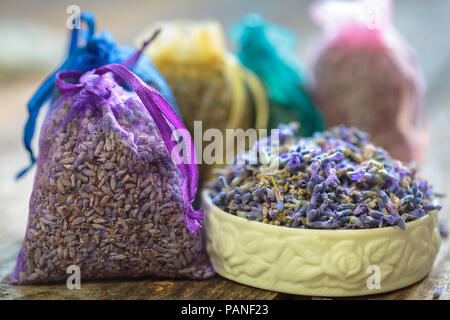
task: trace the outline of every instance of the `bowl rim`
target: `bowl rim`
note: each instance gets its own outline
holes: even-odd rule
[[[229,213],[220,208],[213,203],[211,197],[209,196],[210,188],[205,188],[202,192],[202,200],[206,201],[209,206],[215,208],[215,210],[229,219],[238,223],[245,222],[257,227],[258,228],[267,228],[275,230],[280,230],[280,227],[285,229],[288,232],[303,232],[311,235],[315,234],[322,235],[326,234],[328,235],[364,233],[373,233],[371,234],[390,232],[402,232],[421,224],[438,215],[438,210],[434,210],[420,218],[406,223],[406,228],[404,231],[397,226],[390,226],[378,228],[354,229],[304,229],[282,226],[278,226],[270,224],[266,224],[261,222],[249,220]]]

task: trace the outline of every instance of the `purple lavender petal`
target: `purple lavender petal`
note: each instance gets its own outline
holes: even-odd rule
[[[325,182],[325,184],[326,186],[339,184],[340,182],[336,174],[336,171],[333,167],[331,170],[330,168],[330,173],[327,178]]]
[[[311,169],[311,179],[314,179],[316,177],[320,167],[321,163],[322,162],[318,159],[314,159],[310,167]]]
[[[294,170],[299,168],[301,165],[301,158],[299,154],[293,154],[289,159],[287,164],[290,168]]]
[[[352,172],[349,173],[350,177],[351,180],[354,181],[361,182],[361,181],[364,176],[366,172],[363,168],[362,170],[359,170]]]

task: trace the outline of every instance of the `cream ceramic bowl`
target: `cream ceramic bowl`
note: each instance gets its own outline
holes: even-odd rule
[[[207,189],[202,195],[205,212],[205,227],[207,251],[217,273],[226,278],[243,284],[263,289],[292,294],[333,297],[367,295],[391,291],[408,286],[426,277],[432,267],[441,243],[436,211],[418,220],[407,223],[407,230],[401,230],[397,227],[387,227],[375,229],[355,230],[321,230],[299,229],[270,225],[252,221],[229,214],[212,204]]]

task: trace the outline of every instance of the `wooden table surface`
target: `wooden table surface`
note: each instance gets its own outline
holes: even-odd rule
[[[37,70],[30,74],[16,73],[0,74],[0,291],[0,299],[313,299],[309,297],[288,295],[252,288],[229,281],[218,276],[209,281],[180,281],[147,279],[107,281],[83,283],[81,290],[68,290],[65,284],[56,284],[41,286],[10,286],[8,282],[24,233],[27,216],[28,200],[30,196],[34,171],[18,182],[13,179],[15,173],[26,165],[28,159],[21,142],[23,125],[26,117],[25,105],[27,100],[49,70]],[[405,0],[396,2],[396,22],[401,32],[417,50],[428,84],[426,100],[431,136],[427,160],[421,170],[421,175],[425,177],[440,191],[450,195],[449,171],[450,165],[450,41],[445,33],[450,27],[450,22],[445,13],[450,11],[450,1],[440,0]],[[250,10],[256,10],[275,20],[286,25],[302,36],[298,52],[306,57],[311,46],[317,38],[318,30],[307,18],[306,1],[296,1],[292,0],[280,2],[255,0],[242,2],[237,0],[217,3],[204,0],[184,2],[180,0],[168,1],[127,1],[115,2],[98,1],[94,4],[86,0],[78,1],[82,8],[94,11],[97,15],[101,26],[110,28],[121,42],[132,44],[131,37],[150,21],[157,19],[188,17],[195,18],[216,16],[227,26]],[[441,249],[431,274],[421,282],[395,292],[358,298],[369,299],[431,299],[433,291],[440,286],[443,290],[441,299],[450,299],[450,245],[448,239],[443,239]],[[0,4],[0,21],[21,18],[59,28],[65,21],[65,9],[71,1],[60,1],[53,3],[46,1],[38,4],[21,1],[4,0]],[[441,222],[448,227],[450,223],[449,215],[450,201],[448,197],[443,200],[443,209],[440,215]]]

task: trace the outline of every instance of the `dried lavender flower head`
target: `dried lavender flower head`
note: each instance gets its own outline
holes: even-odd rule
[[[276,162],[278,166],[269,174],[264,170],[267,165],[260,162],[242,162],[229,165],[209,184],[213,203],[225,211],[252,220],[270,224],[297,228],[316,229],[358,229],[397,226],[404,230],[408,222],[418,219],[430,212],[442,208],[436,202],[436,195],[427,181],[416,177],[416,167],[394,159],[383,149],[371,143],[367,134],[356,129],[343,126],[336,127],[308,138],[294,138],[296,126],[292,124],[281,126],[279,153],[271,153],[271,143],[264,143],[267,147],[263,150],[267,157],[272,157],[271,162]],[[240,155],[241,159],[249,159],[261,145],[259,140],[250,150]]]
[[[136,93],[124,90],[111,73],[100,75],[90,72],[83,75],[76,84],[77,89],[63,94],[52,105],[41,131],[36,175],[30,201],[28,223],[24,241],[10,281],[15,284],[43,283],[66,280],[68,267],[75,264],[79,268],[82,280],[148,276],[178,278],[206,278],[212,275],[213,271],[203,250],[200,232],[192,234],[185,223],[186,207],[182,195],[183,176],[172,159],[158,126]]]

